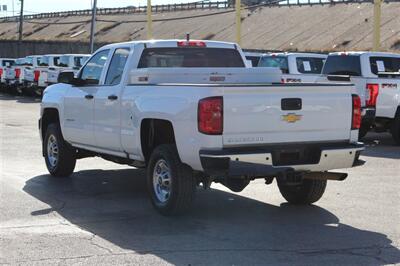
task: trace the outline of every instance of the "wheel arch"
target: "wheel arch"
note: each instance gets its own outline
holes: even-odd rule
[[[141,121],[140,128],[140,140],[141,150],[145,160],[146,164],[149,160],[151,154],[154,149],[158,146],[162,144],[171,144],[176,145],[176,141],[174,129],[172,122],[168,120],[164,119],[149,118],[145,118]]]

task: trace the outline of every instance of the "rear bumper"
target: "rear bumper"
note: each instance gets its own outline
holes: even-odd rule
[[[233,177],[244,176],[253,177],[276,176],[289,171],[325,171],[335,169],[349,168],[363,163],[358,162],[358,156],[364,148],[363,143],[347,144],[299,144],[280,146],[275,146],[240,149],[236,148],[228,148],[220,150],[200,150],[200,157],[203,169],[208,175],[219,177]]]

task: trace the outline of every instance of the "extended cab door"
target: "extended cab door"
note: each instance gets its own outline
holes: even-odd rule
[[[121,141],[121,92],[124,85],[122,79],[127,61],[129,56],[130,50],[129,48],[117,48],[114,52],[108,68],[104,83],[97,91],[95,96],[94,119],[94,131],[96,143],[96,147],[111,151],[122,152]]]
[[[99,87],[100,82],[102,78],[105,64],[108,58],[110,50],[103,50],[95,54],[82,69],[78,76],[81,85],[70,87],[64,98],[64,129],[63,133],[66,140],[73,143],[92,146],[96,145],[93,128],[94,121],[94,96]]]

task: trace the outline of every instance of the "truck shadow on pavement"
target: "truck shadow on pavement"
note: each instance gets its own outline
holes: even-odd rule
[[[377,133],[371,132],[366,135],[362,141],[365,144],[366,148],[362,153],[362,156],[375,157],[385,158],[392,159],[400,159],[400,146],[396,146],[396,145],[392,137],[389,133]]]
[[[59,179],[44,175],[33,177],[25,183],[24,191],[50,206],[50,208],[31,212],[32,216],[45,215],[54,212],[62,216],[66,221],[92,234],[89,244],[95,244],[105,255],[150,254],[170,263],[182,265],[211,264],[237,264],[241,265],[268,264],[318,264],[327,263],[361,265],[378,265],[400,263],[400,251],[385,234],[358,229],[342,223],[334,214],[318,206],[292,206],[284,203],[279,206],[272,205],[235,194],[214,189],[207,191],[199,189],[194,209],[182,217],[163,217],[154,211],[147,196],[144,171],[135,169],[123,170],[93,170],[76,172],[71,178]],[[267,185],[264,193],[268,193]]]

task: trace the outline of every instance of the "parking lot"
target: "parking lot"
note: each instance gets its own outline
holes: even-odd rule
[[[350,176],[343,182],[330,181],[324,197],[314,206],[299,207],[286,204],[274,183],[267,187],[262,180],[257,180],[240,193],[233,193],[218,185],[213,185],[211,190],[206,191],[199,189],[194,209],[184,216],[167,218],[159,215],[152,207],[146,193],[144,171],[111,163],[98,158],[79,160],[73,177],[65,179],[52,178],[48,175],[41,153],[41,146],[37,125],[40,103],[38,99],[0,94],[0,155],[1,159],[0,194],[0,264],[81,264],[85,265],[110,264],[118,265],[125,264],[231,265],[282,264],[382,265],[400,263],[400,147],[395,146],[389,134],[369,133],[366,138],[367,149],[360,158],[367,162],[364,166],[347,170]]]

